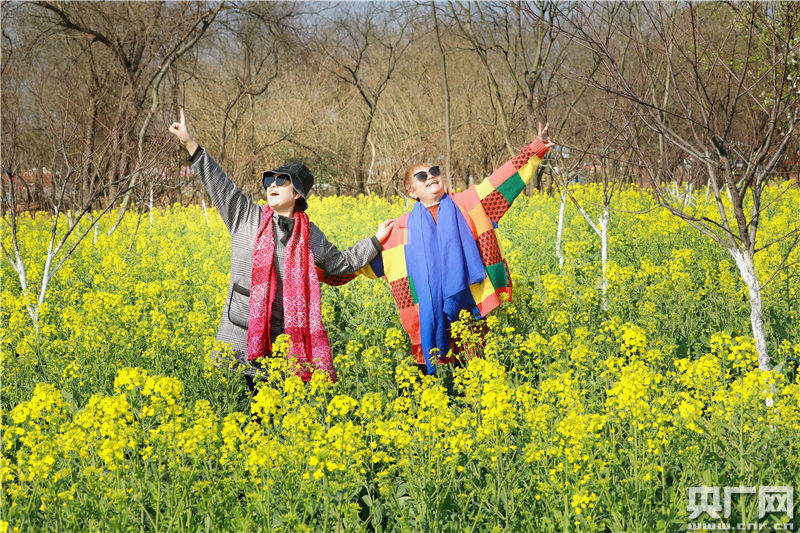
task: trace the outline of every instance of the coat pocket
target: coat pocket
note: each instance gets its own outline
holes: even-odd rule
[[[249,306],[250,290],[235,282],[229,295],[228,308],[228,319],[233,324],[244,329],[248,329],[249,323]]]

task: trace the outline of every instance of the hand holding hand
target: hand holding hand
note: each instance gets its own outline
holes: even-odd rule
[[[383,241],[389,234],[389,233],[394,221],[391,219],[384,221],[380,223],[376,232],[375,236],[379,241]]]
[[[550,138],[547,134],[547,131],[549,126],[549,122],[543,126],[539,121],[538,126],[538,136],[542,141],[547,148],[554,146],[556,145]]]

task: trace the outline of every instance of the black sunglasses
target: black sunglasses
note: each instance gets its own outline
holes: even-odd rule
[[[272,185],[273,183],[278,187],[282,186],[287,182],[291,183],[291,176],[283,174],[281,175],[271,175],[263,177],[263,185],[265,189]]]
[[[436,177],[440,175],[440,170],[439,166],[431,166],[428,171],[421,171],[414,174],[414,178],[423,183],[428,180],[428,174],[433,177]]]

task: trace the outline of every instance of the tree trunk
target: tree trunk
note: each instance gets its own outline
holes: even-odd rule
[[[366,150],[371,130],[371,126],[374,118],[374,106],[370,106],[369,114],[367,122],[361,138],[357,161],[356,178],[357,191],[363,194],[366,190],[367,174],[364,168],[365,164]]]
[[[92,159],[95,153],[96,131],[95,127],[98,108],[98,99],[93,90],[90,93],[90,100],[88,108],[90,109],[91,115],[88,120],[85,136],[85,149],[83,159],[84,167],[82,179],[82,187],[80,193],[80,197],[82,201],[90,196],[93,185],[92,183],[93,165]]]
[[[771,370],[771,360],[767,346],[762,307],[761,287],[755,271],[753,254],[736,249],[728,248],[729,253],[733,256],[742,278],[747,286],[749,295],[751,328],[758,355],[759,369],[767,371]]]
[[[129,155],[126,148],[133,145],[131,136],[129,136],[125,138],[130,142],[123,139],[120,144],[122,148],[120,152],[119,162],[114,179],[119,179],[127,173]],[[127,210],[130,199],[131,188],[125,193],[125,194],[118,211],[117,219],[106,235],[111,236],[120,224]],[[132,177],[128,185],[130,188],[135,187],[135,177]],[[119,191],[120,186],[118,184],[115,193]]]
[[[608,283],[607,275],[608,249],[608,229],[610,214],[608,205],[604,205],[604,209],[599,221],[601,245],[602,292],[602,305],[604,310],[608,309],[607,295]]]

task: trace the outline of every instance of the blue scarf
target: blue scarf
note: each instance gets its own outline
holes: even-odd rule
[[[470,310],[475,316],[481,317],[468,286],[486,278],[486,272],[475,239],[464,217],[450,196],[446,194],[439,203],[436,221],[429,210],[419,201],[408,216],[408,243],[404,246],[407,272],[414,285],[418,297],[421,343],[429,375],[435,373],[436,360],[430,352],[436,347],[440,358],[450,351],[449,334],[450,323],[458,319],[459,312],[463,309]]]

